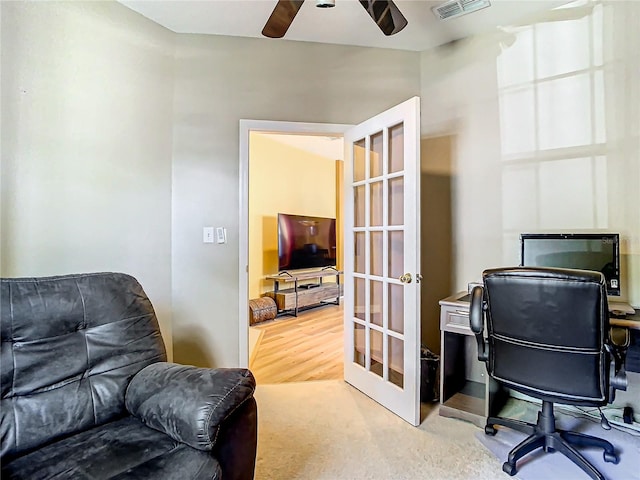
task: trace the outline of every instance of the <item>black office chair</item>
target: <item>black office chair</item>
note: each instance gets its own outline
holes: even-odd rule
[[[496,435],[496,425],[512,428],[530,435],[512,450],[502,469],[511,476],[517,472],[516,462],[525,455],[542,447],[545,452],[559,451],[580,467],[593,479],[604,480],[603,475],[573,447],[599,447],[604,449],[605,462],[619,463],[612,443],[597,437],[556,429],[553,408],[554,403],[595,407],[599,407],[613,401],[615,389],[626,390],[626,377],[616,372],[608,336],[609,329],[608,308],[604,277],[601,273],[568,269],[515,267],[483,271],[483,287],[473,288],[470,315],[470,323],[478,344],[478,359],[485,362],[489,375],[508,388],[542,400],[542,407],[536,424],[498,417],[488,417],[485,434]],[[487,320],[487,339],[483,336],[485,316]]]

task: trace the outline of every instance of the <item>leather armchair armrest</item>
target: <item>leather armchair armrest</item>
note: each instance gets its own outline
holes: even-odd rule
[[[483,287],[475,286],[472,291],[470,310],[470,327],[475,336],[478,349],[478,360],[487,362],[488,358],[488,346],[486,341],[483,336],[484,330],[484,312]]]
[[[200,368],[163,362],[158,362],[145,367],[132,378],[125,393],[125,404],[128,411],[149,427],[167,434],[175,440],[187,444],[196,449],[208,451],[212,450],[223,422],[248,400],[252,398],[255,387],[255,379],[249,370],[236,368],[230,369],[216,369]]]

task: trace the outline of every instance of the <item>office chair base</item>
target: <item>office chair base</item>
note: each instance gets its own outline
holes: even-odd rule
[[[563,454],[595,480],[606,480],[604,476],[577,451],[575,447],[596,447],[603,448],[604,452],[603,457],[605,462],[617,464],[619,460],[611,443],[603,439],[589,435],[557,429],[555,427],[555,418],[553,412],[553,403],[543,401],[542,411],[538,413],[538,424],[531,424],[521,421],[496,417],[488,417],[485,429],[486,435],[496,435],[495,425],[501,425],[530,435],[509,452],[508,459],[503,465],[503,471],[513,477],[517,472],[516,462],[529,453],[541,447],[546,453],[557,451]]]
[[[508,475],[513,476],[515,475],[517,470],[516,469],[515,465],[512,465],[507,462],[505,462],[502,467],[503,471],[508,474]]]

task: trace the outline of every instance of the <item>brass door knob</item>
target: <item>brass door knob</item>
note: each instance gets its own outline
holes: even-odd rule
[[[399,279],[402,283],[406,283],[407,284],[412,282],[412,277],[410,273],[405,273],[399,277]]]

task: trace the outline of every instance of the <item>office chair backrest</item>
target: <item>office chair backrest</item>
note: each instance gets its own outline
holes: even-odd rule
[[[518,267],[488,270],[483,273],[489,347],[489,360],[487,364],[489,374],[509,387],[527,394],[554,402],[587,405],[603,405],[607,403],[610,359],[605,344],[609,323],[605,281],[603,275],[596,272],[563,269]]]

